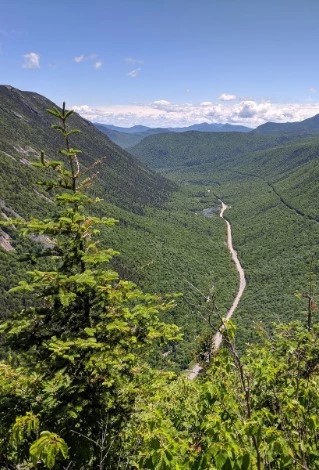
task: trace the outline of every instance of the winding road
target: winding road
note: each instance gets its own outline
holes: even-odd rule
[[[222,206],[220,214],[220,217],[224,219],[226,223],[227,227],[227,246],[231,254],[232,260],[235,264],[237,270],[239,274],[239,286],[237,294],[230,309],[228,311],[224,320],[226,321],[231,318],[239,303],[244,291],[246,287],[246,283],[245,274],[240,262],[238,258],[237,251],[233,248],[232,239],[232,234],[231,225],[229,221],[224,218],[224,213],[228,206],[224,202],[220,200]],[[218,350],[221,344],[222,340],[222,332],[225,327],[221,327],[219,331],[214,335],[212,343],[212,352]]]
[[[228,311],[223,321],[227,321],[231,318],[239,303],[244,291],[246,287],[246,280],[244,271],[238,258],[237,251],[233,248],[232,239],[232,234],[231,225],[228,220],[224,218],[224,213],[227,208],[230,208],[220,199],[221,205],[220,217],[225,220],[227,228],[227,245],[228,249],[231,254],[232,260],[235,264],[237,270],[239,274],[239,287],[235,298],[232,305]],[[212,340],[211,351],[212,353],[216,352],[219,348],[222,342],[222,333],[225,327],[224,328],[224,324],[214,336]],[[188,372],[188,377],[191,381],[197,376],[202,369],[202,368],[198,363]]]

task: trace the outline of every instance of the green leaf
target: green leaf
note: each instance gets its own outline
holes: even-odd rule
[[[42,431],[39,439],[38,439],[31,445],[30,450],[30,455],[35,465],[40,459],[50,470],[55,466],[56,460],[60,458],[64,459],[68,459],[68,449],[67,445],[64,440],[54,433],[47,431]]]
[[[61,113],[58,109],[59,108],[54,107],[53,108],[47,109],[47,112],[52,115],[60,119],[61,119],[62,116]]]
[[[21,416],[16,418],[15,422],[12,428],[11,442],[16,446],[20,445],[23,441],[33,433],[35,433],[39,428],[39,421],[38,417],[31,412],[28,412],[25,416]]]

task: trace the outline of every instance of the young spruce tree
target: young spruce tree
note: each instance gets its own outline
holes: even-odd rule
[[[13,314],[0,325],[1,341],[6,352],[0,365],[0,467],[10,469],[45,468],[86,470],[120,468],[125,460],[122,432],[129,421],[142,384],[147,383],[148,375],[153,373],[145,361],[145,355],[160,343],[176,339],[178,335],[177,327],[160,322],[159,313],[172,307],[173,302],[164,302],[156,295],[144,294],[131,282],[123,280],[107,265],[116,252],[109,248],[100,247],[96,238],[102,225],[112,227],[116,221],[110,218],[99,218],[87,214],[87,207],[100,201],[82,192],[92,179],[86,176],[79,159],[80,151],[70,145],[70,137],[78,131],[66,127],[72,111],[66,111],[64,103],[62,110],[55,108],[48,111],[59,121],[54,127],[63,136],[65,147],[60,152],[60,159],[56,161],[46,159],[43,153],[37,166],[43,167],[50,176],[40,184],[54,194],[58,209],[55,216],[47,219],[12,219],[8,223],[21,229],[24,235],[42,235],[50,238],[50,243],[39,256],[47,258],[46,270],[36,269],[29,273],[29,281],[22,281],[14,290],[29,293],[34,297],[34,306]]]

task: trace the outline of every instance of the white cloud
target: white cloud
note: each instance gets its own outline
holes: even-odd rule
[[[31,53],[24,54],[24,62],[22,66],[23,68],[32,69],[36,69],[40,68],[40,56],[39,54],[34,52],[29,52]]]
[[[76,63],[80,63],[84,61],[85,60],[85,56],[83,54],[75,57],[74,56],[74,60]]]
[[[314,87],[310,87],[308,91],[311,93],[316,93],[319,91]]]
[[[94,68],[98,70],[99,69],[102,67],[103,63],[102,61],[98,61],[94,63]]]
[[[249,100],[245,101],[243,101],[239,104],[238,111],[238,116],[245,119],[248,118],[253,118],[253,117],[267,113],[270,109],[270,103],[263,103],[257,104],[255,101]]]
[[[132,65],[143,64],[143,60],[136,59],[132,57],[127,57],[126,59],[125,57],[125,61],[128,65]]]
[[[137,68],[135,69],[134,69],[127,73],[127,74],[129,77],[134,78],[138,76],[141,70],[141,68]]]
[[[319,103],[274,103],[267,101],[244,100],[237,102],[214,103],[207,101],[197,104],[187,103],[177,104],[160,98],[151,103],[141,104],[134,104],[92,107],[87,105],[74,106],[74,110],[89,120],[124,126],[131,126],[137,124],[142,124],[154,127],[172,127],[185,126],[200,122],[238,124],[255,127],[268,121],[282,122],[293,121],[300,121],[319,113]]]
[[[236,100],[237,97],[235,95],[224,93],[222,93],[218,98],[219,100],[224,101],[229,101]]]

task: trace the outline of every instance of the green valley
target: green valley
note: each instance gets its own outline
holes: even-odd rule
[[[260,321],[269,326],[273,323],[304,318],[305,301],[299,299],[308,291],[310,260],[318,257],[319,224],[318,183],[318,165],[319,141],[316,136],[307,136],[296,133],[289,135],[264,135],[254,131],[249,134],[208,134],[203,136],[198,133],[174,136],[170,134],[148,137],[131,149],[136,156],[174,181],[187,185],[202,184],[232,207],[225,215],[232,224],[234,242],[247,276],[247,287],[234,319],[239,328],[238,337],[241,343],[254,340],[256,326]],[[319,272],[315,266],[315,276]]]

